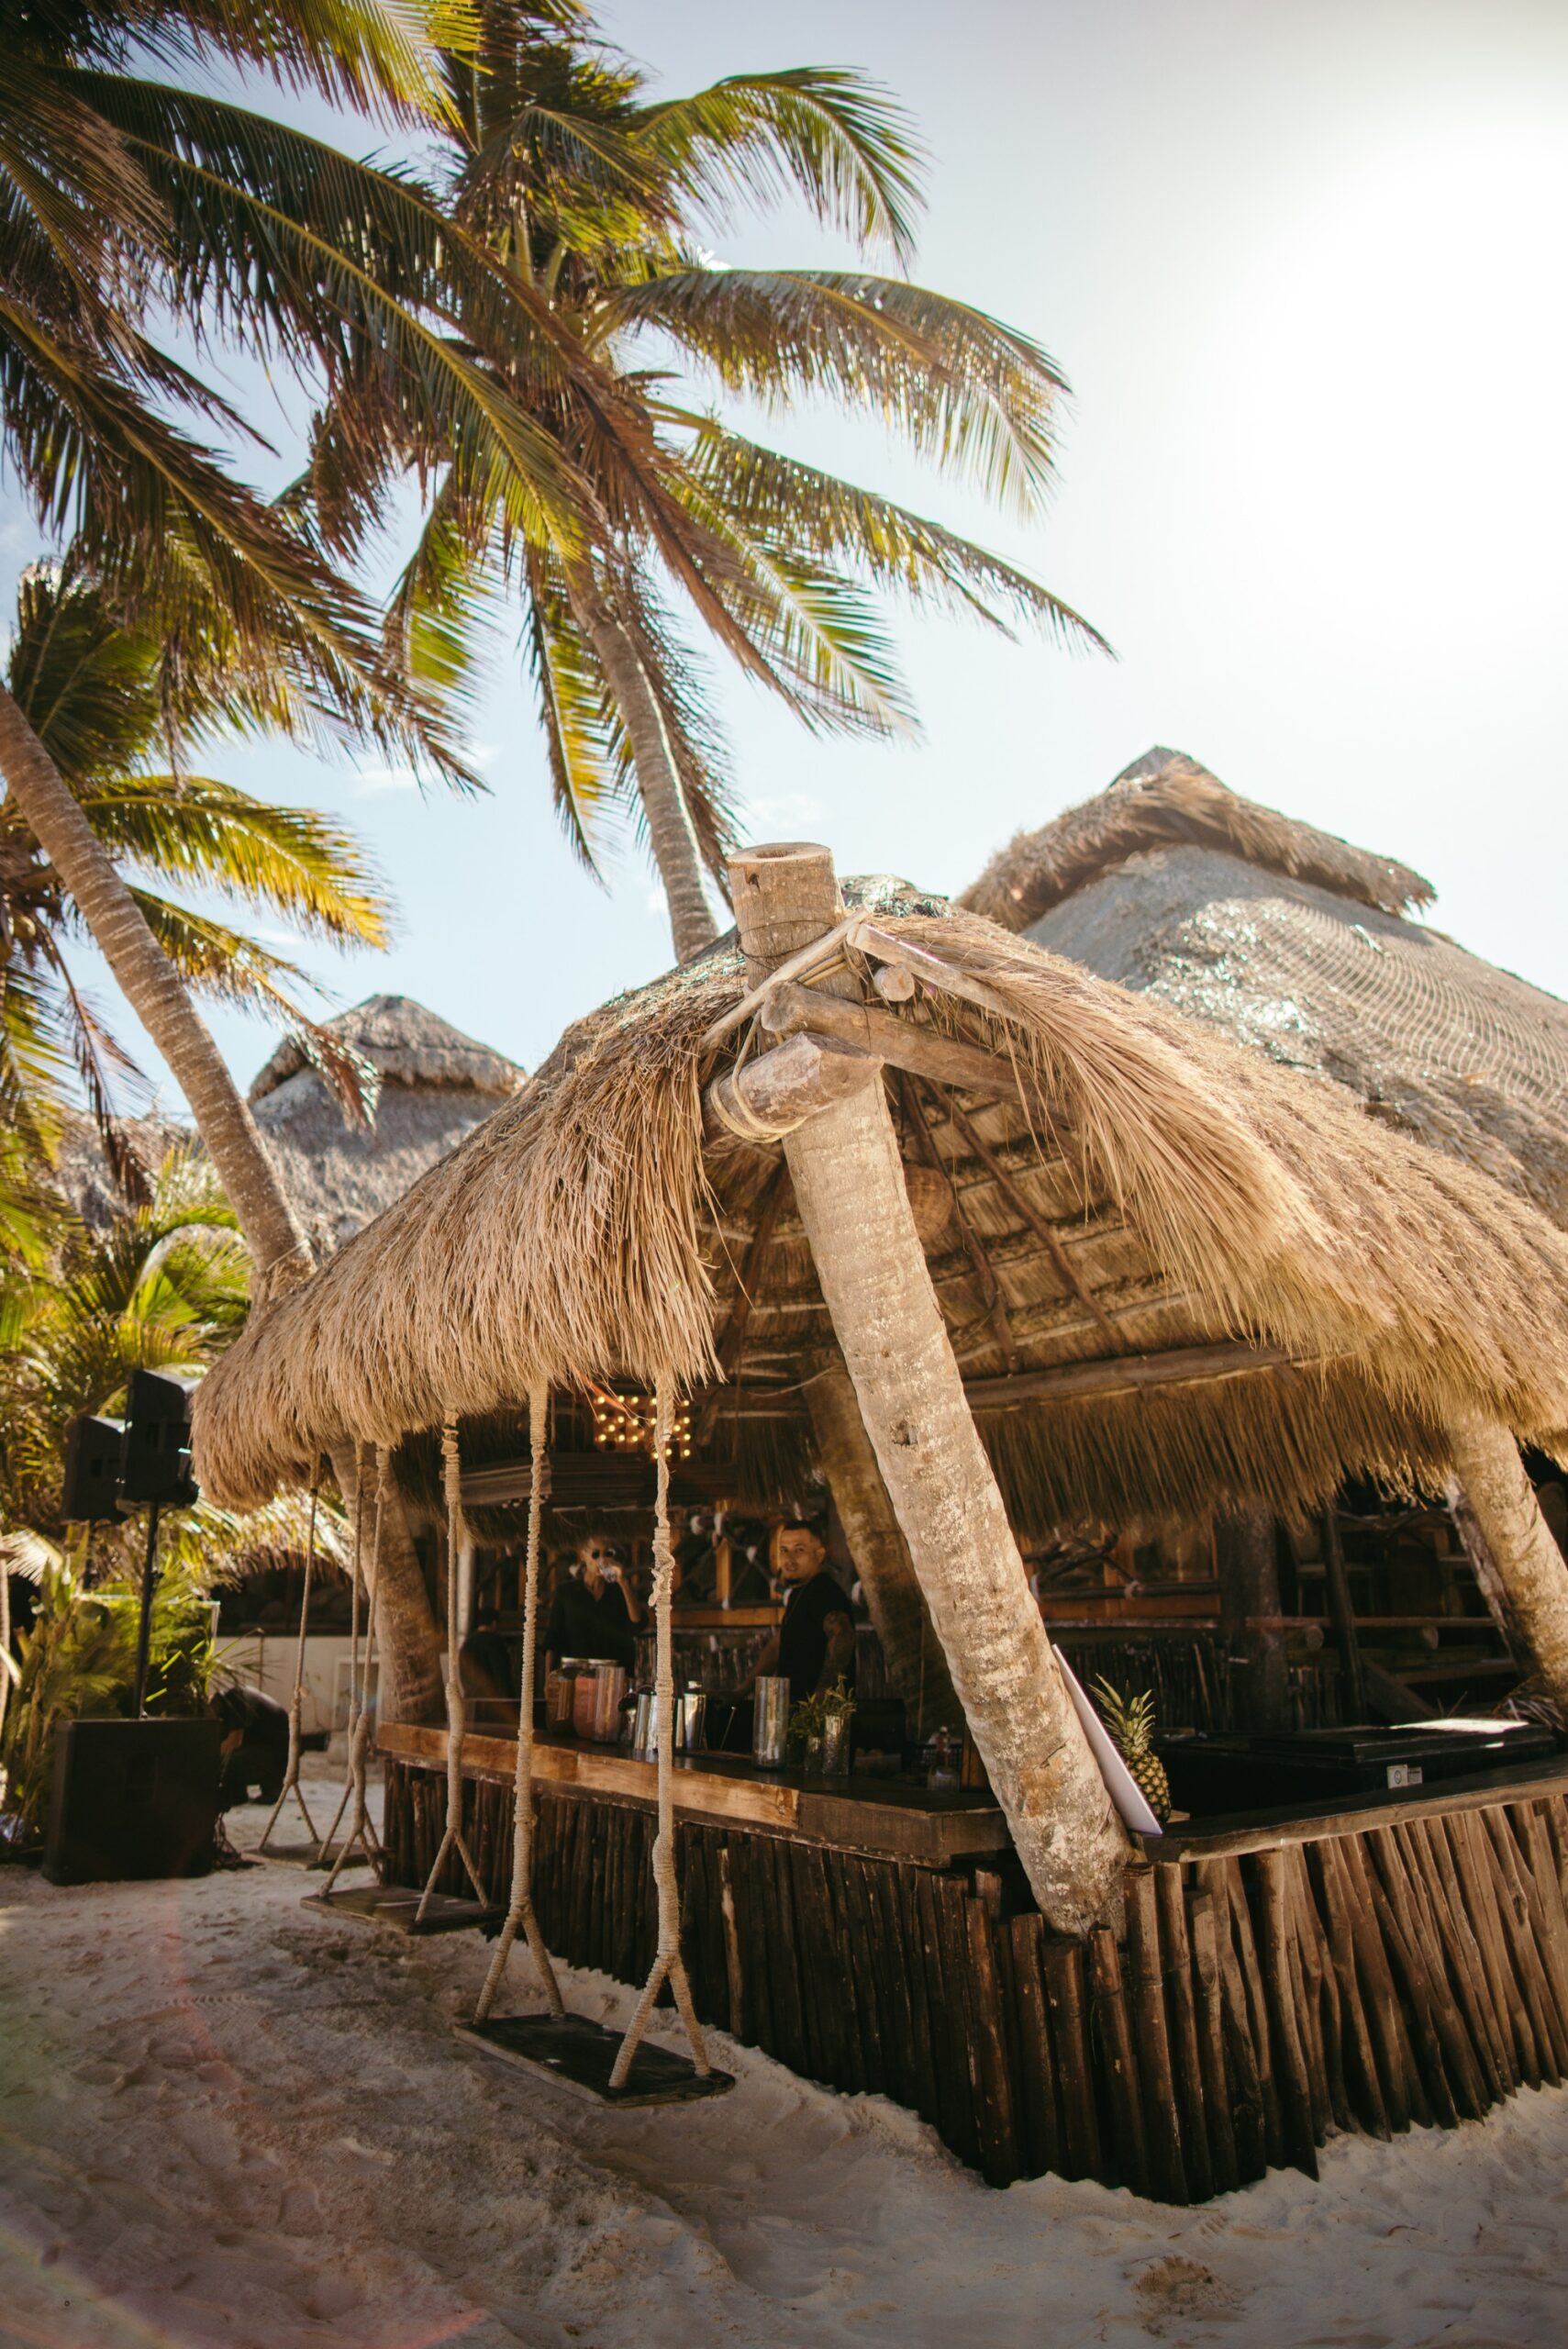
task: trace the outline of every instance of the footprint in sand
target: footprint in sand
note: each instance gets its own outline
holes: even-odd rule
[[[1139,2303],[1140,2321],[1146,2331],[1160,2338],[1171,2325],[1198,2319],[1227,2321],[1239,2315],[1243,2295],[1203,2264],[1180,2254],[1172,2254],[1152,2263],[1135,2278],[1133,2288]]]

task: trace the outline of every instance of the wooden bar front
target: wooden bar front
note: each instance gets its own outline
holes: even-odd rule
[[[839,1791],[704,1756],[676,1771],[684,1946],[700,2018],[834,2088],[884,2093],[920,2113],[952,2150],[997,2185],[1051,2170],[1182,2202],[1199,2200],[1286,2165],[1317,2176],[1317,2150],[1335,2128],[1377,2135],[1477,2116],[1515,2090],[1568,2077],[1568,1770],[1556,1763],[1338,1814],[1151,1839],[1128,1876],[1126,1929],[1073,1941],[1048,1933],[1016,1876],[984,1797],[934,1798],[866,1780]],[[639,1982],[653,1954],[653,1767],[577,1745],[538,1748],[534,1897],[548,1944],[568,1962]],[[444,1732],[384,1727],[388,1878],[417,1885],[433,1861],[444,1818]],[[465,1820],[471,1848],[491,1894],[506,1899],[511,1851],[513,1741],[476,1735],[464,1745]]]

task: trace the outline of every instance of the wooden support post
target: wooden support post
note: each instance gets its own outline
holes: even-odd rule
[[[1479,1583],[1520,1668],[1536,1677],[1559,1706],[1568,1708],[1568,1565],[1541,1514],[1512,1434],[1501,1425],[1473,1421],[1451,1431],[1454,1478],[1449,1488],[1450,1507]]]
[[[821,1287],[882,1475],[903,1531],[963,1710],[1041,1910],[1057,1930],[1076,1932],[1119,1914],[1127,1844],[1032,1600],[1004,1504],[964,1397],[962,1384],[915,1226],[884,1086],[873,1081],[822,1109],[785,1137],[784,1148]],[[754,979],[836,925],[842,916],[831,856],[820,847],[799,845],[744,852],[728,864],[739,933]]]
[[[931,1624],[903,1534],[882,1477],[843,1357],[836,1349],[805,1387],[817,1454],[840,1517],[883,1653],[892,1689],[905,1702],[910,1725],[919,1737],[939,1726],[956,1726],[962,1720],[943,1653]]]
[[[1281,1606],[1273,1517],[1265,1508],[1253,1507],[1232,1511],[1218,1520],[1216,1543],[1223,1631],[1236,1670],[1238,1729],[1259,1732],[1289,1727],[1288,1669],[1281,1624]]]
[[[1336,1508],[1332,1502],[1322,1511],[1321,1523],[1328,1608],[1333,1625],[1340,1661],[1349,1724],[1360,1724],[1366,1718],[1366,1697],[1362,1662]]]

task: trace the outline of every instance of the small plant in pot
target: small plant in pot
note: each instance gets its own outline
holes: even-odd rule
[[[833,1775],[848,1774],[850,1756],[850,1730],[855,1701],[841,1675],[829,1689],[809,1696],[795,1707],[789,1724],[792,1754],[798,1754],[802,1765],[807,1772]]]

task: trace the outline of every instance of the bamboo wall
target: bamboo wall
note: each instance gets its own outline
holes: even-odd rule
[[[1273,1849],[1162,1863],[1129,1870],[1127,1931],[1073,1941],[1047,1933],[1038,1914],[1005,1900],[1000,1880],[871,1857],[748,1828],[678,1824],[684,1946],[698,2016],[806,2075],[845,2090],[882,2092],[921,2113],[951,2149],[998,2186],[1048,2170],[1118,2184],[1173,2203],[1200,2200],[1285,2165],[1317,2176],[1317,2150],[1334,2128],[1378,2136],[1479,2115],[1513,2090],[1568,2077],[1568,1799],[1559,1793],[1440,1809]],[[553,1789],[539,1796],[533,1893],[547,1942],[562,1957],[634,1983],[645,1977],[654,1949],[651,1809]],[[387,1760],[386,1831],[390,1880],[422,1883],[440,1837],[445,1789],[439,1774]],[[510,1863],[511,1788],[471,1780],[465,1789],[469,1842],[490,1890],[505,1900]]]

